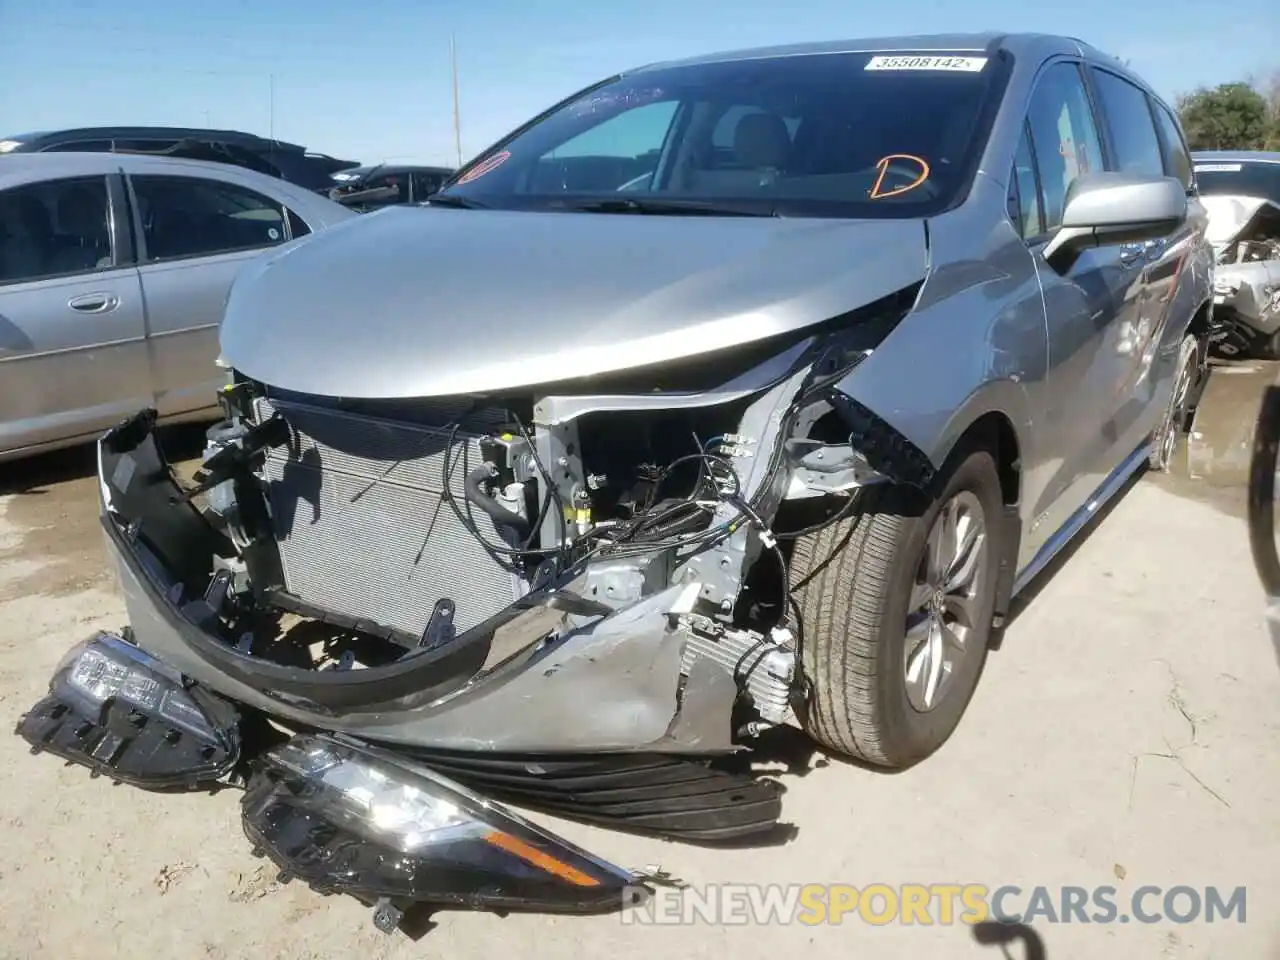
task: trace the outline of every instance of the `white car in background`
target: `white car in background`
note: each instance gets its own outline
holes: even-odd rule
[[[230,285],[245,263],[265,251],[358,215],[339,204],[284,180],[224,164],[120,154],[11,154],[0,159],[0,461],[89,440],[142,405],[156,408],[164,421],[214,419],[214,396],[223,375],[217,366],[218,330]]]
[[[1192,156],[1198,189],[1209,218],[1207,238],[1213,246],[1216,260],[1214,291],[1215,319],[1219,327],[1213,338],[1217,352],[1228,357],[1251,356],[1280,360],[1280,152],[1240,151],[1195,152]]]

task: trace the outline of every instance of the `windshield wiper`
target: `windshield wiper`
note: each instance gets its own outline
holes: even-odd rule
[[[486,209],[486,205],[479,202],[463,196],[435,193],[427,198],[426,204],[445,207],[452,207],[468,209]]]
[[[694,200],[638,198],[609,198],[574,203],[566,208],[583,212],[707,216],[778,217],[776,210],[741,207]]]

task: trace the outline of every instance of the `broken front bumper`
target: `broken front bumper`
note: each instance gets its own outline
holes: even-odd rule
[[[266,747],[245,766],[237,707],[184,678],[119,636],[101,632],[73,649],[56,669],[48,694],[21,719],[17,732],[31,744],[33,753],[49,752],[112,779],[155,790],[208,788],[236,777],[243,782],[242,825],[257,854],[271,859],[284,879],[299,878],[321,893],[347,893],[376,906],[375,923],[387,932],[398,926],[404,911],[415,904],[579,912],[618,909],[637,900],[643,889],[631,873],[597,858],[409,758],[350,739],[328,734],[301,734]]]
[[[692,841],[738,840],[775,831],[781,807],[781,787],[707,762],[733,750],[728,726],[738,684],[711,659],[691,665],[675,616],[684,589],[670,590],[603,618],[579,597],[549,588],[531,596],[501,617],[438,648],[417,650],[390,664],[363,669],[315,671],[262,658],[229,636],[199,585],[209,585],[213,555],[228,546],[180,491],[153,437],[154,418],[144,414],[111,431],[98,445],[102,522],[133,624],[120,635],[100,633],[74,648],[57,667],[48,692],[21,720],[17,729],[36,753],[48,752],[116,781],[156,790],[243,786],[243,828],[257,852],[322,893],[345,892],[374,906],[378,927],[392,930],[413,903],[582,912],[624,908],[644,894],[638,878],[531,824],[487,796],[580,820]],[[552,644],[544,643],[547,618],[581,617],[583,624]]]
[[[292,666],[252,653],[248,640],[226,636],[203,591],[214,555],[229,545],[181,495],[145,418],[136,418],[109,433],[99,444],[102,521],[138,645],[174,668],[232,700],[292,722],[425,750],[543,753],[643,752],[714,755],[733,752],[731,720],[739,686],[733,671],[711,657],[686,658],[690,637],[675,620],[689,597],[690,585],[670,588],[618,612],[563,590],[547,588],[530,594],[498,616],[440,646],[413,651],[390,664],[353,670],[317,670]],[[575,625],[552,643],[545,641],[553,626],[567,621]],[[589,705],[590,721],[584,723],[583,704]]]

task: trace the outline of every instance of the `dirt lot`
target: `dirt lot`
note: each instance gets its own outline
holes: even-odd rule
[[[718,851],[668,844],[540,819],[599,853],[627,866],[658,864],[689,882],[970,883],[1119,888],[1119,902],[1142,885],[1247,888],[1247,922],[1035,924],[1044,953],[979,945],[966,926],[874,926],[853,917],[836,926],[634,926],[614,916],[588,919],[443,914],[422,941],[379,935],[358,903],[276,883],[272,871],[251,857],[240,831],[235,793],[162,798],[106,783],[46,757],[30,757],[19,737],[0,737],[0,765],[8,776],[0,801],[4,857],[0,861],[0,955],[7,957],[363,957],[609,955],[620,960],[658,956],[776,957],[803,946],[810,956],[980,958],[989,956],[1223,958],[1280,957],[1280,713],[1280,674],[1263,627],[1263,599],[1252,572],[1243,525],[1240,455],[1265,369],[1221,379],[1217,433],[1193,442],[1192,465],[1202,478],[1145,478],[1136,483],[1079,549],[1047,577],[1011,627],[957,735],[939,755],[911,772],[887,776],[816,756],[785,776],[785,816],[799,832],[786,846]],[[124,610],[103,564],[88,451],[75,451],[0,471],[0,713],[9,725],[39,696],[64,649],[94,628],[120,626]]]

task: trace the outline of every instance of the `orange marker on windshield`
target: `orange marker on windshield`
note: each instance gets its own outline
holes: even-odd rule
[[[880,199],[902,194],[918,187],[929,177],[930,167],[927,161],[918,156],[906,154],[891,154],[882,158],[876,163],[879,173],[875,183],[869,193],[870,199]],[[918,177],[911,183],[882,192],[882,186],[892,160],[904,160],[913,162],[919,166],[921,171]]]

